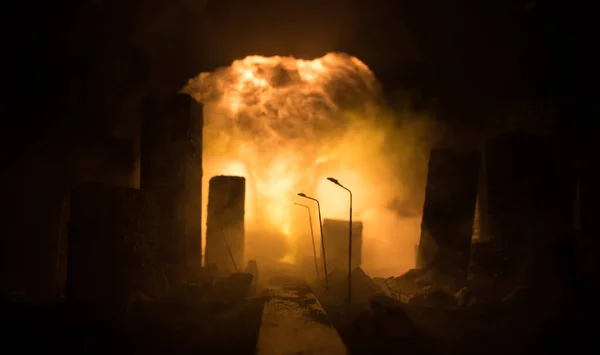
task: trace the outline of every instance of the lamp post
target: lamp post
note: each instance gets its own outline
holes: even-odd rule
[[[303,204],[295,203],[295,205],[304,207],[307,209],[309,220],[311,234],[313,250],[315,264],[316,270],[316,275],[317,281],[319,278],[318,263],[317,258],[316,251],[313,228],[312,219],[310,208],[309,206]]]
[[[326,263],[325,248],[323,231],[321,214],[320,205],[319,201],[317,199],[310,197],[303,193],[298,193],[298,196],[312,200],[316,202],[318,207],[319,224],[320,228],[321,237],[322,251],[322,255],[324,267],[325,279],[325,285],[326,291],[328,288],[328,277]]]
[[[348,243],[349,247],[348,258],[348,302],[350,305],[351,301],[352,289],[351,285],[352,269],[352,192],[347,188],[340,183],[337,179],[330,177],[326,179],[335,184],[349,192],[350,197],[349,218],[349,239]]]

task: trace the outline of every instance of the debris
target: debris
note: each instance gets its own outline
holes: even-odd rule
[[[426,288],[422,293],[414,297],[409,300],[408,304],[412,306],[429,307],[452,308],[456,306],[456,302],[453,296],[438,290],[431,288]]]
[[[253,278],[252,274],[244,273],[234,273],[223,279],[216,285],[220,292],[221,297],[226,300],[233,302],[241,300],[246,296],[250,288]]]
[[[397,291],[396,291],[389,285],[393,284],[394,278],[392,277],[387,278],[387,279],[379,277],[375,277],[374,279],[373,277],[373,282],[381,289],[383,293],[393,298],[394,298],[398,299],[399,295]]]
[[[382,292],[382,289],[360,268],[355,268],[352,273],[352,286],[353,298],[358,302],[367,302],[374,295]]]
[[[400,276],[393,279],[388,282],[395,292],[400,293],[406,295],[412,295],[418,292],[419,289],[430,284],[429,282],[422,284],[418,284],[417,281],[420,280],[425,281],[421,279],[426,273],[422,270],[416,269],[412,269]]]
[[[245,269],[245,272],[252,275],[253,277],[253,283],[256,283],[258,280],[258,271],[257,262],[254,260],[249,260]]]
[[[127,306],[127,312],[129,313],[134,305],[139,305],[137,304],[146,305],[151,303],[155,301],[154,300],[140,291],[135,291],[130,293],[129,302]]]
[[[370,298],[370,309],[360,314],[351,325],[348,334],[349,347],[356,350],[359,353],[390,353],[390,349],[398,347],[398,341],[402,340],[402,352],[413,353],[421,342],[422,337],[416,325],[407,315],[404,311],[402,303],[390,297],[379,294]]]
[[[251,287],[250,291],[251,293],[255,293],[257,288],[258,282],[258,269],[257,264],[255,260],[250,260],[247,265],[245,269],[246,274],[251,274],[253,277],[251,284]]]
[[[503,302],[518,303],[524,303],[533,301],[534,297],[533,293],[531,288],[525,286],[521,286],[516,288],[512,291],[507,294],[502,300]]]
[[[214,280],[216,280],[220,278],[220,274],[219,269],[217,264],[213,263],[205,267],[206,271],[211,279]]]
[[[352,273],[352,303],[368,303],[370,298],[371,297],[376,294],[385,292],[380,285],[372,279],[360,268],[355,268]],[[335,268],[328,276],[329,278],[329,289],[324,295],[325,302],[334,303],[342,303],[346,301],[348,293],[348,276],[347,272]]]
[[[154,301],[154,300],[143,293],[144,292],[139,291],[135,291],[130,294],[130,302],[149,303]]]
[[[467,287],[463,287],[463,288],[456,292],[455,295],[456,305],[459,307],[469,307],[474,304],[476,300],[471,289]]]

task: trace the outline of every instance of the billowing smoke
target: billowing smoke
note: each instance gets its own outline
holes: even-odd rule
[[[420,230],[420,211],[424,189],[427,141],[430,137],[428,120],[411,112],[393,113],[387,107],[377,80],[367,66],[356,58],[345,54],[331,53],[314,60],[303,60],[290,57],[272,57],[250,56],[210,73],[203,73],[191,80],[183,90],[205,105],[204,152],[204,192],[211,176],[222,174],[246,176],[247,182],[246,226],[247,230],[246,259],[258,259],[263,265],[278,262],[298,264],[309,258],[312,250],[306,209],[295,206],[294,201],[311,206],[316,238],[319,234],[316,203],[297,197],[299,191],[319,199],[324,218],[348,218],[348,193],[325,179],[331,175],[354,192],[354,219],[364,222],[363,268],[376,274],[385,268],[387,273],[398,273],[415,265],[414,253]]]

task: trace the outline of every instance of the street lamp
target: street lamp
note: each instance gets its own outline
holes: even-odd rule
[[[352,290],[351,286],[352,268],[352,209],[352,192],[347,188],[340,183],[337,179],[330,177],[326,179],[335,184],[349,192],[350,197],[349,218],[349,239],[348,244],[349,242],[348,263],[348,303],[351,304],[351,298]]]
[[[322,251],[322,255],[324,267],[325,279],[325,285],[326,291],[328,288],[328,277],[326,265],[325,247],[324,240],[321,215],[320,204],[318,200],[314,198],[310,197],[303,193],[298,193],[298,196],[312,200],[316,202],[318,207],[319,222],[321,237]]]
[[[316,273],[317,281],[319,278],[318,265],[316,251],[314,236],[313,228],[312,219],[310,208],[309,206],[303,204],[295,203],[295,205],[304,207],[307,209],[309,220],[311,234],[313,250],[315,265],[316,269]]]

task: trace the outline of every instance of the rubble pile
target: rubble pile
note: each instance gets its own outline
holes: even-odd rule
[[[183,283],[176,288],[171,289],[168,296],[164,298],[168,302],[173,302],[193,307],[204,306],[208,304],[220,304],[225,305],[239,302],[247,296],[251,288],[253,278],[252,274],[244,273],[233,273],[226,277],[215,278],[211,280],[204,280],[204,282],[192,283]]]
[[[352,322],[344,333],[346,340],[349,344],[349,347],[359,353],[390,353],[390,349],[402,349],[402,353],[421,353],[426,350],[424,347],[429,346],[429,342],[425,341],[423,335],[414,322],[402,309],[402,303],[390,297],[380,294],[376,294],[370,298],[369,305],[369,310],[363,312]]]
[[[255,294],[257,290],[259,278],[258,279],[259,271],[257,265],[256,260],[249,260],[245,269],[245,273],[252,275],[252,280],[251,284],[250,291],[251,294]]]
[[[347,272],[335,268],[328,276],[329,284],[329,289],[325,291],[323,282],[318,282],[313,285],[313,289],[317,292],[324,303],[331,304],[341,304],[346,302],[348,294],[348,276]],[[361,268],[355,268],[352,273],[352,303],[364,304],[368,303],[371,297],[384,292],[381,286],[367,275]]]
[[[400,276],[385,279],[376,277],[375,281],[382,289],[385,295],[406,304],[417,306],[438,307],[444,308],[463,307],[469,306],[474,302],[473,291],[468,287],[459,288],[455,278],[454,280],[448,272],[440,273],[433,269],[428,270],[413,269]]]

